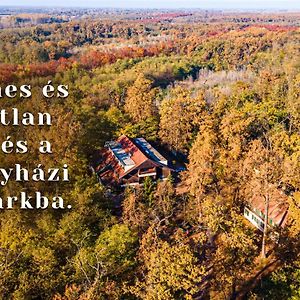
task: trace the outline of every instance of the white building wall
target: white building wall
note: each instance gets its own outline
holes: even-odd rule
[[[262,231],[264,230],[264,220],[262,219],[251,211],[251,210],[246,207],[244,209],[244,216],[257,228]]]

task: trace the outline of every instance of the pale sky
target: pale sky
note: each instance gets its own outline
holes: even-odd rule
[[[226,0],[147,0],[149,1],[141,0],[91,0],[51,0],[47,1],[35,0],[0,0],[0,6],[33,6],[64,7],[110,7],[117,8],[115,7],[126,8],[181,8],[226,9],[277,9],[296,10],[300,10],[300,0]]]

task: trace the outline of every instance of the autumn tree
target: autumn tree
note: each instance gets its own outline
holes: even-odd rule
[[[141,279],[136,280],[135,285],[128,287],[128,291],[140,299],[174,299],[178,298],[187,299],[191,299],[193,295],[201,294],[201,283],[206,273],[205,267],[201,265],[189,246],[189,245],[180,243],[176,244],[171,244],[158,238],[153,238],[153,226],[144,234],[140,251],[140,256],[143,262],[142,269],[142,275]]]
[[[245,182],[245,193],[244,198],[251,203],[251,199],[255,199],[257,197],[263,199],[265,208],[264,211],[264,226],[262,242],[262,257],[266,258],[266,243],[268,231],[269,217],[268,212],[271,201],[281,203],[279,202],[285,201],[284,190],[281,191],[282,195],[277,191],[285,187],[280,185],[282,185],[282,180],[284,172],[283,166],[282,155],[279,153],[275,153],[267,147],[263,145],[261,141],[257,140],[252,143],[243,164],[243,174]]]
[[[126,113],[131,117],[134,122],[139,122],[156,115],[157,108],[156,105],[156,99],[158,90],[155,88],[153,88],[153,82],[146,78],[143,74],[138,76],[136,80],[132,86],[128,88],[124,108]]]
[[[199,127],[202,121],[206,116],[206,104],[201,93],[196,96],[192,96],[190,91],[179,87],[178,87],[171,91],[170,95],[162,101],[160,109],[160,128],[159,135],[162,141],[167,144],[171,148],[177,151],[181,151],[186,152],[189,148],[197,133]]]

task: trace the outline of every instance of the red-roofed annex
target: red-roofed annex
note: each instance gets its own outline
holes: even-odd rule
[[[254,197],[248,201],[248,205],[244,209],[244,216],[256,227],[260,230],[264,231],[265,218],[266,210],[267,208],[268,220],[268,227],[284,227],[287,221],[288,213],[288,208],[289,208],[287,196],[284,193],[284,192],[277,189],[273,191],[272,196],[269,200],[266,207],[266,202],[264,197]]]

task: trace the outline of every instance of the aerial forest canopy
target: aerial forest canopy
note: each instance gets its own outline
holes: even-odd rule
[[[45,169],[55,165],[68,165],[72,180],[68,183],[22,182],[9,182],[0,189],[1,200],[11,193],[42,191],[46,194],[60,193],[72,206],[71,210],[26,211],[18,209],[0,210],[0,299],[53,299],[57,300],[110,299],[300,299],[300,28],[300,13],[238,13],[189,11],[73,10],[50,10],[41,15],[39,11],[0,17],[0,82],[3,91],[8,84],[31,86],[32,97],[0,98],[2,113],[1,121],[14,123],[14,113],[20,116],[21,127],[1,126],[1,142],[8,137],[26,139],[30,145],[41,139],[52,141],[53,154],[45,156],[33,149],[22,156],[0,154],[1,168],[8,168],[12,165],[35,166],[41,163]],[[116,140],[121,134],[133,138],[141,137],[171,153],[174,160],[184,166],[176,178],[154,182],[148,179],[138,188],[113,189],[100,183],[90,166],[107,141]],[[251,200],[260,198],[279,202],[285,199],[289,208],[286,226],[270,226],[267,232],[261,232],[244,217],[244,208]],[[54,85],[69,85],[69,97],[45,99],[40,96],[39,88],[51,80]],[[38,117],[40,112],[50,113],[52,126],[26,126],[21,123],[24,112]]]

